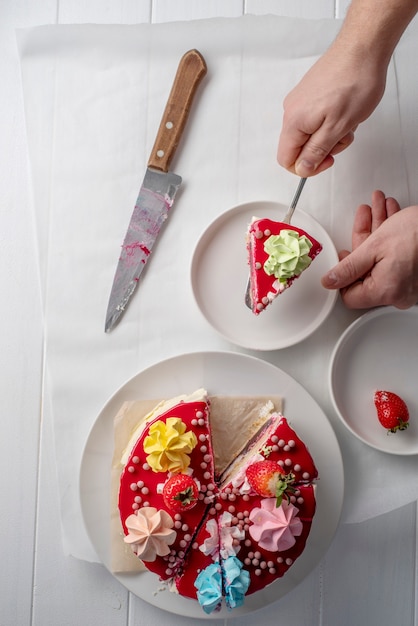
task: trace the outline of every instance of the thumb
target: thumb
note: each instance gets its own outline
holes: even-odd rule
[[[299,157],[295,164],[294,169],[296,175],[302,178],[306,178],[320,173],[331,167],[334,163],[334,157],[330,154],[318,160],[319,159],[315,160],[308,155],[307,157],[303,156],[299,156]]]
[[[334,161],[334,156],[347,148],[354,141],[354,133],[352,129],[343,136],[333,134],[334,130],[323,125],[317,132],[313,134],[305,144],[300,152],[295,164],[295,170],[296,174],[302,177],[307,177],[321,172],[333,165]]]
[[[375,264],[375,259],[371,256],[367,254],[367,246],[361,245],[352,252],[344,255],[341,261],[324,275],[321,280],[322,286],[328,289],[341,289],[350,285],[362,278],[369,272]]]
[[[331,152],[336,142],[334,138],[326,137],[322,137],[318,131],[310,137],[301,150],[295,163],[295,171],[298,176],[304,177],[308,177],[321,172],[331,166],[334,161]]]

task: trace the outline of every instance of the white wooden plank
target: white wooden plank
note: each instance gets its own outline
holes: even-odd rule
[[[178,615],[173,613],[163,612],[159,609],[132,595],[131,598],[129,620],[129,626],[150,625],[154,624],[157,626],[164,624],[164,626],[196,626],[201,621],[194,618]],[[227,621],[212,619],[210,617],[202,620],[202,626],[219,626],[226,625]],[[203,613],[202,617],[205,617]]]
[[[126,622],[128,599],[128,592],[103,566],[64,556],[61,543],[60,498],[65,497],[58,489],[52,415],[47,404],[44,409],[40,471],[40,484],[38,498],[38,521],[34,589],[33,624],[45,626],[71,626],[75,624],[101,624],[101,626],[124,626]]]
[[[239,618],[239,626],[254,626],[254,624],[266,626],[322,626],[320,621],[321,601],[322,573],[322,565],[319,565],[310,575],[291,592],[280,600],[259,611],[255,614],[250,614]],[[227,626],[235,626],[237,620],[231,619],[227,619]]]
[[[177,0],[174,2],[171,0],[153,0],[152,11],[152,23],[158,23],[172,21],[188,20],[215,17],[237,17],[243,15],[243,0]]]
[[[259,15],[271,14],[289,17],[312,18],[333,18],[335,11],[335,4],[334,0],[316,0],[313,2],[309,0],[245,0],[245,13]]]
[[[415,521],[416,519],[415,528],[415,570],[413,576],[415,583],[415,587],[418,580],[418,500],[415,504]],[[418,622],[418,604],[416,591],[413,598],[414,612],[414,620],[413,622],[414,626],[417,626]]]
[[[351,3],[351,0],[335,0],[336,4],[335,15],[338,18],[344,18],[346,14],[348,8]]]
[[[415,538],[416,520],[416,505],[413,503],[390,513],[360,524],[342,526],[326,558],[324,581],[323,623],[350,626],[364,624],[375,626],[390,624],[398,624],[404,626],[414,626],[415,568],[416,542]]]
[[[418,203],[418,178],[416,174],[416,165],[418,153],[418,122],[416,112],[418,93],[418,85],[417,81],[411,78],[411,68],[414,67],[416,56],[418,52],[418,42],[417,38],[418,22],[418,16],[416,16],[407,29],[400,41],[395,51],[395,60],[396,74],[399,92],[401,94],[400,103],[400,111],[402,122],[401,126],[405,153],[405,167],[408,173],[409,199],[410,203],[414,204]],[[389,189],[386,193],[390,194]]]
[[[45,408],[39,483],[38,503],[39,513],[37,524],[36,559],[34,571],[34,590],[32,623],[36,625],[49,626],[91,623],[112,626],[120,626],[127,623],[129,595],[124,587],[100,565],[82,562],[64,555],[61,542],[59,495],[56,479],[53,436],[50,417]],[[60,23],[126,23],[149,22],[151,13],[151,0],[138,0],[104,3],[100,1],[88,3],[76,0],[62,0],[59,4],[59,10],[54,6],[54,18]],[[9,623],[30,623],[28,619]],[[34,553],[32,547],[28,554]]]
[[[31,0],[24,0],[18,3],[12,0],[2,0],[0,12],[0,73],[2,80],[0,95],[0,135],[2,148],[0,152],[0,248],[2,261],[0,265],[0,281],[2,296],[0,351],[1,405],[2,433],[0,439],[0,468],[2,503],[0,519],[0,550],[5,567],[0,570],[0,624],[29,624],[31,617],[33,578],[34,537],[36,524],[36,503],[40,421],[42,354],[42,323],[33,217],[30,203],[28,166],[19,63],[14,32],[15,27],[32,26],[40,21],[49,22],[55,19],[55,2],[46,2],[40,7],[33,7]]]
[[[57,20],[59,24],[82,23],[111,24],[122,24],[145,23],[150,21],[151,11],[151,0],[121,0],[110,2],[105,2],[101,0],[66,0],[60,0],[58,4],[59,8],[57,16]]]

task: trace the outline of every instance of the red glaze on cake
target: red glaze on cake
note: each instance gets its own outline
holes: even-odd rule
[[[239,530],[243,537],[236,541],[236,557],[243,563],[243,569],[249,573],[250,582],[245,595],[250,595],[262,589],[284,575],[299,556],[303,553],[310,530],[315,511],[315,489],[313,485],[302,485],[297,487],[295,494],[291,496],[291,503],[284,499],[280,507],[275,508],[275,498],[266,498],[253,494],[245,498],[237,496],[233,504],[228,500],[222,500],[223,507],[222,511],[231,515],[230,528]],[[266,546],[251,535],[251,531],[255,526],[255,520],[259,511],[267,510],[268,524],[278,515],[278,524],[289,524],[286,530],[281,529],[277,533],[289,534],[288,541],[293,544],[280,548],[280,541],[287,541],[280,536],[276,538],[276,545],[273,541]],[[205,526],[201,531],[195,542],[201,545],[200,540],[208,534]],[[271,539],[273,533],[270,527],[263,532]],[[218,512],[217,516],[218,520],[222,519],[222,513]],[[227,559],[228,549],[225,549],[225,556]],[[192,565],[191,557],[188,567]],[[291,532],[297,533],[294,537]],[[222,565],[224,560],[221,556]]]
[[[248,261],[249,265],[252,309],[253,313],[257,315],[267,307],[273,300],[293,283],[309,265],[322,249],[322,245],[305,231],[287,223],[277,222],[267,218],[259,219],[254,218],[248,229]],[[296,234],[296,242],[292,240],[293,248],[286,248],[286,262],[275,264],[277,274],[269,273],[272,269],[266,267],[266,262],[272,257],[265,249],[266,242],[276,236],[283,235],[287,230]],[[306,237],[310,245],[310,249],[305,251],[306,253],[300,254],[302,248],[298,245],[299,237]]]
[[[315,511],[315,487],[313,483],[318,476],[315,464],[307,448],[283,416],[274,413],[261,430],[216,481],[212,460],[213,452],[210,440],[209,402],[182,402],[148,422],[134,447],[121,477],[119,504],[121,519],[125,534],[129,535],[126,521],[153,507],[172,519],[172,524],[162,538],[170,540],[166,555],[156,555],[153,560],[142,559],[147,568],[159,575],[160,579],[171,581],[180,595],[198,600],[206,614],[218,610],[223,600],[230,609],[244,603],[244,596],[257,592],[284,575],[304,550]],[[150,469],[144,446],[149,449],[149,437],[158,421],[165,423],[172,417],[179,418],[186,425],[185,438],[190,438],[186,431],[193,431],[197,443],[189,454],[189,464],[186,472],[157,472]],[[195,505],[180,514],[176,512],[177,504],[168,506],[162,492],[162,485],[174,476],[185,477],[186,488],[192,476],[199,485],[200,494]],[[281,479],[285,476],[285,487],[281,492],[280,502],[274,497],[263,495],[250,480],[250,469],[261,462],[276,467]],[[175,538],[168,536],[173,529],[177,532]]]
[[[141,539],[140,529],[135,533],[129,533],[127,522],[134,515],[149,514],[151,506],[158,511],[163,511],[171,518],[175,539],[167,545],[167,554],[154,554],[152,560],[142,558],[148,569],[156,573],[163,580],[171,579],[182,562],[190,542],[198,527],[206,513],[207,505],[207,493],[214,489],[213,457],[208,416],[209,407],[206,401],[182,402],[148,422],[146,426],[132,450],[121,476],[119,498],[119,508],[122,525],[127,543],[136,539],[135,534]],[[184,433],[179,437],[171,433],[171,445],[166,446],[164,454],[174,459],[181,456],[188,457],[184,459],[189,464],[182,469],[178,467],[171,472],[167,470],[159,471],[152,469],[148,453],[143,449],[150,440],[150,430],[159,426],[168,427],[173,419],[184,425]],[[198,488],[199,496],[194,506],[183,511],[167,505],[163,492],[164,485],[170,476],[183,474],[192,477]],[[180,446],[178,442],[181,438],[188,440],[188,433],[192,433],[196,444],[188,447],[186,442],[186,453],[179,455]],[[163,532],[156,532],[156,542],[164,543],[170,531],[165,524]],[[154,448],[158,449],[161,433],[157,429]],[[132,550],[137,553],[138,543],[131,543]],[[159,448],[163,450],[164,442]],[[144,547],[142,540],[140,546]]]
[[[303,553],[310,530],[316,507],[314,482],[318,475],[314,462],[306,446],[291,427],[283,416],[275,415],[263,444],[246,457],[244,462],[237,471],[233,471],[228,483],[221,487],[221,500],[224,510],[233,514],[233,523],[237,522],[245,534],[239,545],[237,556],[251,576],[247,596],[263,588],[284,575],[298,557]],[[252,465],[264,461],[278,465],[280,474],[288,478],[289,486],[285,491],[278,507],[276,497],[268,497],[258,494],[249,482],[247,471]],[[277,527],[274,533],[271,526],[277,517]]]

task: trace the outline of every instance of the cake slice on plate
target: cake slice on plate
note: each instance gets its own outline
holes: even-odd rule
[[[205,390],[201,389],[190,395],[179,396],[169,401],[160,403],[146,418],[141,420],[139,426],[135,431],[123,456],[124,468],[120,478],[119,511],[126,542],[139,559],[146,563],[147,569],[159,575],[161,580],[172,579],[183,560],[192,539],[204,517],[215,488],[209,417],[209,405]]]
[[[305,231],[287,223],[277,222],[267,218],[259,219],[253,218],[248,230],[247,239],[252,311],[257,315],[267,307],[275,298],[292,284],[311,263],[322,249],[322,245]]]

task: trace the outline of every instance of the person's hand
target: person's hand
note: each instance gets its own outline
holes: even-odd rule
[[[418,302],[418,206],[412,206],[402,209],[394,198],[388,198],[380,191],[374,191],[371,206],[365,204],[358,207],[354,221],[352,239],[352,253],[345,250],[340,253],[340,262],[322,278],[322,285],[329,289],[340,289],[342,298],[348,308],[368,308],[383,305],[391,305],[405,310]]]
[[[280,165],[302,177],[307,177],[322,172],[333,164],[335,155],[347,148],[353,141],[356,127],[371,114],[381,100],[385,88],[387,63],[352,55],[340,46],[334,45],[315,63],[298,84],[285,98],[282,130],[279,141],[277,159]]]

